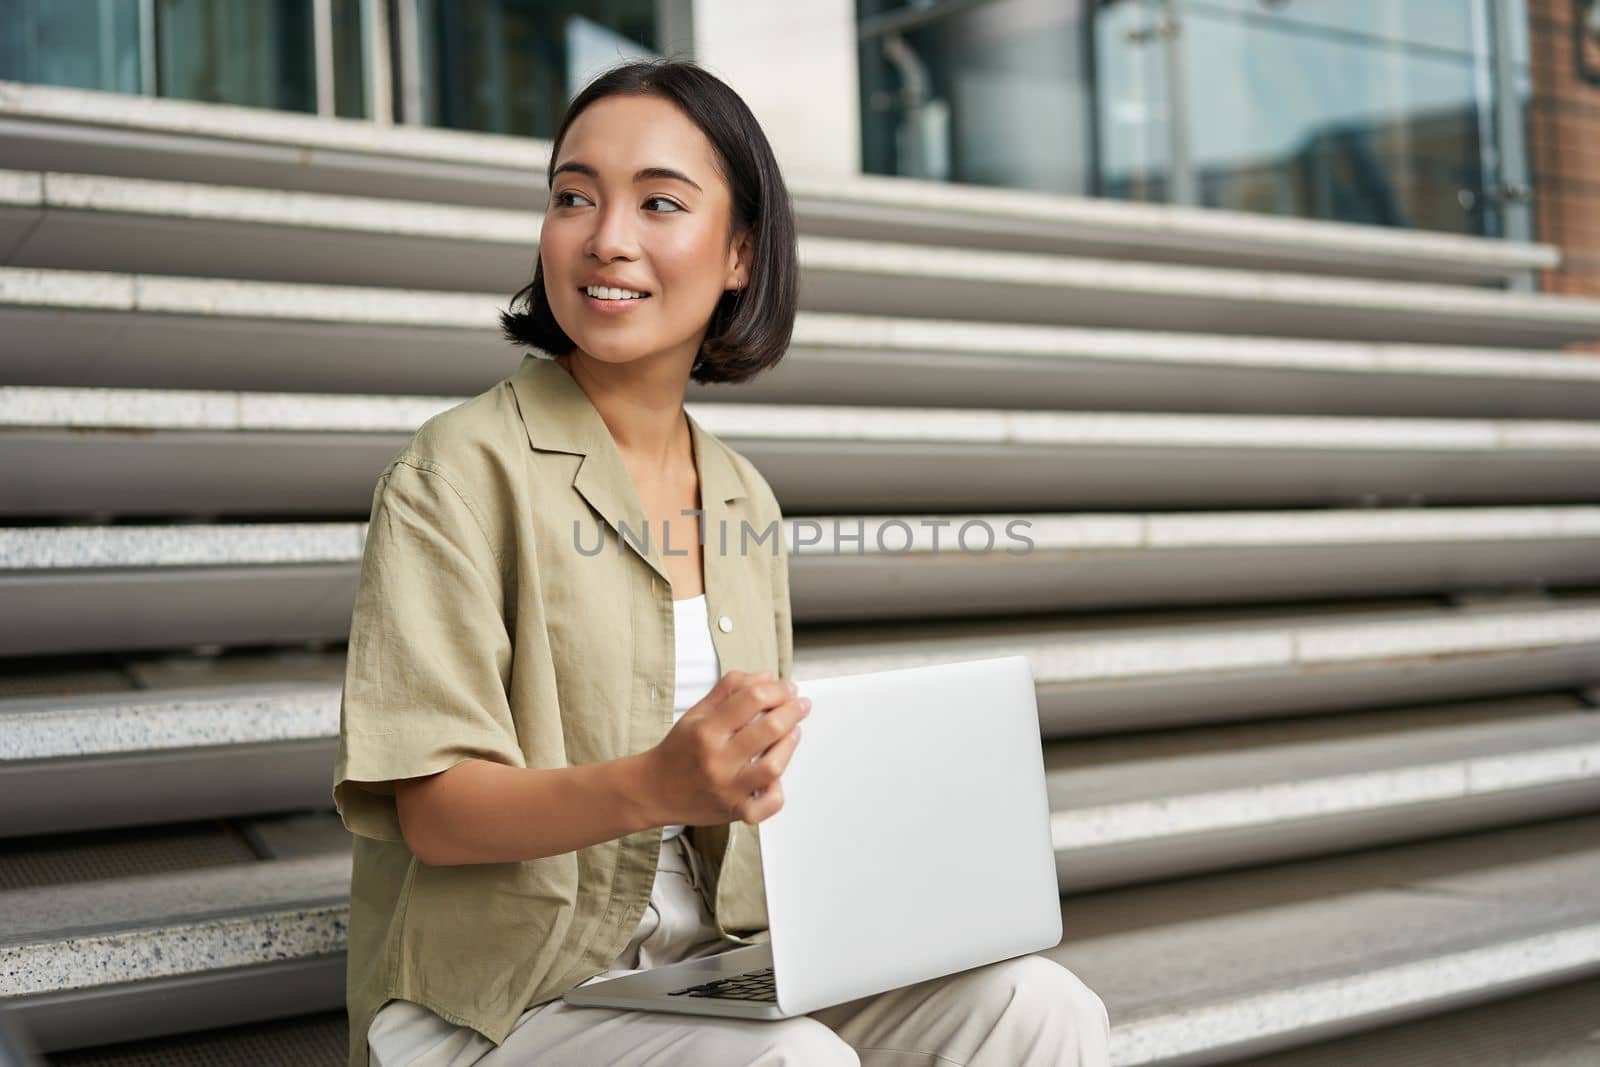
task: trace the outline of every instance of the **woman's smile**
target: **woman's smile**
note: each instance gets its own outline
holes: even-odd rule
[[[639,296],[610,299],[597,298],[584,289],[579,289],[584,308],[601,315],[621,315],[633,310],[652,297],[648,294]]]

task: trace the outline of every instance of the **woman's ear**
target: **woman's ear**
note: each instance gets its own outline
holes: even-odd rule
[[[747,229],[739,235],[731,260],[730,275],[726,284],[727,288],[738,290],[748,287],[753,256],[753,240],[751,231]]]

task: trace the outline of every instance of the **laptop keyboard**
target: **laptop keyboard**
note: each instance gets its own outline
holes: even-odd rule
[[[676,996],[681,995],[757,1001],[776,1002],[773,968],[770,967],[673,991],[669,995]]]

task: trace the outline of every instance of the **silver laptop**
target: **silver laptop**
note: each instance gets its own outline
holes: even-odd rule
[[[1034,682],[1026,658],[1014,655],[799,681],[800,693],[813,701],[799,744],[781,778],[785,801],[780,811],[758,824],[770,941],[578,986],[562,997],[571,1004],[759,1019],[788,1018],[877,993],[1055,946],[1063,934]]]

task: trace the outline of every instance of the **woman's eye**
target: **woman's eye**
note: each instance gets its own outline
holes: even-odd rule
[[[561,207],[573,206],[568,201],[568,197],[576,197],[580,199],[585,199],[581,195],[571,191],[565,191],[554,194],[550,199],[552,206]],[[647,205],[658,202],[670,205],[670,210],[664,211],[659,211],[655,213],[672,213],[684,210],[673,201],[665,197],[659,196],[649,197],[645,202]]]

